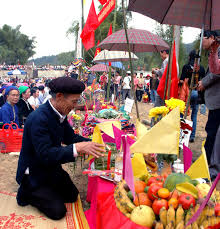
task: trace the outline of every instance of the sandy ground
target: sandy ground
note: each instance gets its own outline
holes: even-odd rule
[[[17,166],[18,156],[11,155],[7,154],[0,154],[0,191],[5,191],[11,193],[17,192],[18,186],[15,180]],[[63,166],[69,173],[73,181],[78,188],[80,192],[81,198],[83,202],[84,208],[87,209],[89,204],[84,200],[86,199],[87,185],[87,175],[82,175],[81,160],[78,160],[75,170],[73,168],[73,163],[68,163]],[[206,136],[205,127],[207,120],[207,115],[201,115],[198,111],[198,118],[197,131],[196,136],[195,143],[193,143],[189,146],[193,152],[193,158],[194,160],[200,155],[201,151],[201,146],[202,142]],[[138,103],[140,114],[141,119],[149,119],[148,115],[149,109],[153,107],[148,104],[142,103]],[[136,113],[134,107],[131,116],[132,122],[136,123]]]

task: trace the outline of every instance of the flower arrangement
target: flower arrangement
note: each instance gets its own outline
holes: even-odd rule
[[[180,108],[180,112],[183,114],[184,114],[185,108],[185,102],[181,100],[172,98],[168,100],[165,100],[166,106],[171,110],[176,109],[174,108],[178,107]]]
[[[148,102],[148,98],[149,99],[147,94],[144,94],[142,98],[144,103]]]
[[[169,111],[170,110],[166,107],[164,106],[160,106],[162,107],[158,107],[152,108],[149,112],[149,117],[157,119],[159,116],[164,117]]]

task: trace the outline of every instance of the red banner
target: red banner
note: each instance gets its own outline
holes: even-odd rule
[[[108,0],[100,12],[99,11],[98,17],[99,25],[103,22],[110,13],[114,10],[115,6],[116,0]]]
[[[99,0],[99,2],[103,5],[108,1],[106,0]]]

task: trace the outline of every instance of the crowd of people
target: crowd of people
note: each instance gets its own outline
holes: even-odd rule
[[[142,102],[143,94],[147,95],[148,101],[151,105],[156,107],[164,105],[164,100],[157,94],[157,89],[168,62],[169,58],[169,49],[160,51],[162,62],[161,68],[153,68],[150,74],[139,73],[141,75],[127,73],[123,78],[118,70],[109,80],[109,75],[105,72],[98,78],[95,73],[90,72],[82,74],[79,78],[79,73],[74,67],[70,72],[69,68],[65,70],[64,76],[50,81],[43,79],[39,85],[34,81],[24,82],[20,86],[16,80],[10,86],[6,83],[1,83],[0,94],[0,120],[2,124],[9,123],[16,123],[19,128],[24,128],[24,132],[23,143],[18,165],[17,180],[20,186],[17,196],[18,205],[24,206],[30,204],[36,207],[52,219],[60,219],[66,214],[65,202],[72,202],[76,200],[78,191],[70,179],[67,173],[62,169],[61,164],[64,163],[74,161],[79,153],[91,154],[96,157],[102,156],[102,146],[75,134],[68,124],[66,117],[71,110],[75,108],[82,92],[96,81],[107,94],[109,82],[110,96],[114,94],[114,100],[118,100],[124,104],[127,97],[132,99],[135,93],[138,102]],[[180,72],[179,86],[179,99],[186,102],[189,95],[189,89],[194,72],[198,76],[193,83],[193,88],[190,99],[191,111],[191,119],[193,123],[193,130],[190,137],[191,144],[195,141],[196,134],[197,116],[200,104],[203,115],[207,106],[209,112],[206,127],[207,136],[205,144],[206,153],[210,171],[211,179],[214,180],[220,171],[220,156],[219,152],[220,146],[220,61],[219,44],[216,40],[218,33],[215,31],[205,31],[203,41],[203,49],[208,50],[209,54],[209,67],[206,72],[202,65],[197,65],[196,60],[197,56],[195,49],[190,52],[188,61],[183,67]],[[60,143],[64,143],[68,146],[63,147]],[[134,89],[132,86],[132,80],[134,83]],[[49,205],[53,207],[48,208]]]

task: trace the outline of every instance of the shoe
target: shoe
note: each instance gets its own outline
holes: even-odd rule
[[[16,195],[17,203],[19,206],[24,206],[22,207],[29,205],[29,204],[25,197],[25,193],[22,189],[21,186],[18,190],[17,197]]]
[[[190,139],[189,141],[190,143],[194,143],[195,140],[194,139]]]

